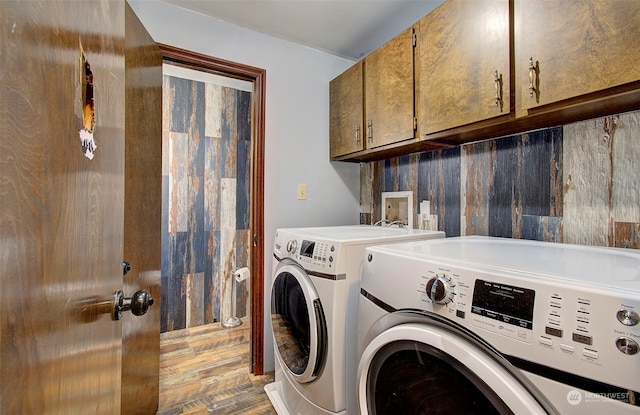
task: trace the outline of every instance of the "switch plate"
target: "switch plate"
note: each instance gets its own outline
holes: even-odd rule
[[[307,194],[307,185],[302,183],[299,183],[297,189],[297,199],[300,200],[306,200]]]

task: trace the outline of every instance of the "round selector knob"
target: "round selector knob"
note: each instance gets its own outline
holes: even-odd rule
[[[295,254],[297,247],[297,241],[295,240],[292,240],[288,241],[286,249],[291,254]]]
[[[444,275],[437,275],[427,282],[425,290],[428,296],[434,303],[441,304],[446,304],[452,301],[452,297],[453,293],[452,291],[451,280]]]

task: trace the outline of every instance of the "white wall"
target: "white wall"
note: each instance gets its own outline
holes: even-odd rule
[[[329,163],[328,127],[329,123],[329,81],[349,67],[353,62],[286,41],[274,38],[156,0],[129,0],[130,5],[155,41],[161,43],[266,70],[265,169],[264,221],[265,225],[265,330],[264,371],[274,370],[274,360],[270,321],[270,295],[273,237],[276,229],[283,227],[359,224],[359,164]],[[307,183],[307,200],[297,201],[297,183]]]

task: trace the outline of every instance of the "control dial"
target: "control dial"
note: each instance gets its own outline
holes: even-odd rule
[[[292,240],[288,241],[286,249],[290,254],[295,254],[297,247],[297,241],[295,240]]]
[[[440,304],[446,304],[452,301],[454,293],[451,279],[447,277],[443,274],[438,274],[427,282],[425,290],[429,299],[435,303]]]

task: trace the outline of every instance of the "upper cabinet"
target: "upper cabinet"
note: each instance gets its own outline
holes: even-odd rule
[[[363,71],[364,63],[360,61],[330,82],[330,157],[332,158],[352,153],[364,149],[364,131],[363,127],[364,111]]]
[[[419,136],[429,134],[504,115],[510,114],[509,0],[449,0],[419,21],[417,27],[416,82]]]
[[[413,29],[409,28],[388,42],[365,58],[365,98],[366,148],[372,148],[414,138],[414,73],[413,69],[414,53]]]
[[[535,113],[536,108],[640,80],[640,0],[599,1],[595,0],[514,0],[514,15],[516,107],[517,116],[525,116]]]
[[[640,109],[640,0],[447,0],[438,8],[331,82],[331,156],[332,160],[369,161],[446,147]],[[351,141],[349,146],[343,145],[343,140]]]
[[[408,139],[414,139],[413,29],[408,29],[366,57],[330,82],[330,154],[332,158]]]

